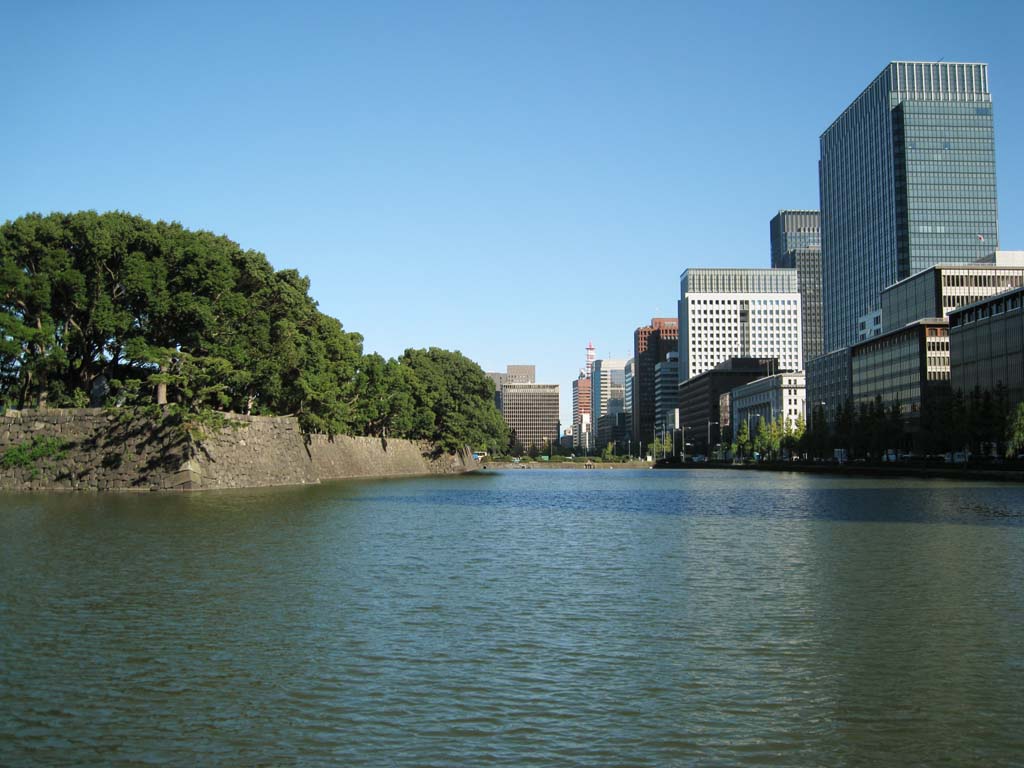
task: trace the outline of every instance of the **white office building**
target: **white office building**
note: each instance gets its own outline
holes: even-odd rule
[[[731,390],[731,420],[734,427],[734,435],[742,422],[747,422],[748,428],[753,435],[760,420],[774,421],[782,414],[787,425],[794,427],[802,416],[806,421],[806,399],[805,376],[803,371],[783,373],[761,378]]]
[[[685,270],[681,276],[681,297],[679,303],[679,334],[680,382],[698,375],[731,358],[776,358],[781,370],[803,370],[801,300],[796,269],[731,269],[697,268]]]

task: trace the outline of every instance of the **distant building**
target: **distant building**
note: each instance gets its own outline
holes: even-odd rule
[[[573,403],[572,407],[574,450],[586,454],[594,450],[594,441],[592,413],[592,384],[591,377],[596,355],[595,348],[591,340],[587,346],[585,352],[585,366],[581,368],[578,378],[572,382],[572,393]]]
[[[678,389],[678,352],[668,352],[665,360],[655,365],[655,387],[654,432],[656,436],[661,436],[667,430],[671,430],[678,427],[678,412],[679,408]]]
[[[586,369],[582,369],[577,379],[572,381],[573,415],[573,425],[574,449],[586,453],[593,449],[593,437],[591,433],[591,380],[587,374]]]
[[[593,372],[591,378],[591,393],[592,423],[599,424],[600,417],[609,414],[623,413],[625,409],[625,372],[626,360],[600,359],[594,361]]]
[[[624,370],[624,412],[630,415],[627,420],[631,421],[631,416],[634,405],[634,359],[630,358],[626,363]]]
[[[508,383],[535,383],[535,365],[507,365],[505,373],[497,372],[487,372],[486,375],[495,383],[495,404],[500,411],[503,408],[501,391],[503,386]]]
[[[684,443],[692,447],[686,449],[687,454],[707,454],[720,440],[721,408],[721,395],[753,380],[776,373],[779,364],[776,359],[733,358],[721,363],[713,369],[691,378],[679,385],[680,421],[684,436]]]
[[[542,447],[559,440],[559,384],[513,383],[506,382],[502,388],[502,414],[510,429],[514,431],[517,440],[525,448],[532,446]]]
[[[784,261],[788,253],[796,250],[821,247],[821,236],[820,213],[816,210],[779,210],[775,217],[770,220],[771,267],[776,268],[786,268],[780,262]]]
[[[773,358],[779,360],[779,370],[802,370],[801,299],[798,289],[798,278],[796,269],[701,269],[685,270],[681,277],[681,296],[679,304],[679,338],[680,382],[703,373],[732,358]]]
[[[860,323],[864,322],[863,333],[874,332],[873,313],[879,310],[882,289],[934,264],[972,262],[998,246],[996,186],[992,105],[986,63],[896,62],[888,64],[821,135],[819,164],[825,351],[830,352],[857,342]]]
[[[613,452],[617,455],[622,455],[632,448],[629,433],[629,420],[626,412],[619,412],[603,414],[599,419],[597,429],[596,450],[603,451],[608,444],[613,444]]]
[[[786,426],[795,427],[799,419],[805,418],[805,373],[797,371],[779,374],[754,380],[731,390],[731,419],[734,424],[746,423],[751,435],[755,434],[760,421],[774,422],[782,414]]]
[[[994,394],[1005,387],[1011,409],[1024,401],[1024,288],[1017,288],[951,311],[949,317],[951,389],[969,394],[977,388]]]
[[[656,366],[666,360],[666,356],[671,353],[675,355],[675,368],[678,376],[678,317],[670,318],[652,318],[650,325],[638,327],[634,332],[634,355],[632,407],[632,432],[634,439],[641,440],[646,443],[651,441],[657,419],[656,410]],[[673,389],[678,385],[677,380],[673,385]]]
[[[802,341],[802,357],[805,362],[823,353],[821,274],[821,244],[820,213],[815,210],[780,210],[770,223],[771,255],[771,267],[777,269],[796,269],[798,274],[798,285],[801,298]]]
[[[559,442],[561,449],[571,451],[574,449],[574,444],[575,440],[572,429],[565,429]]]

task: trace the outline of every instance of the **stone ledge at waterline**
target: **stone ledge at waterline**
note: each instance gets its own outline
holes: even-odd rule
[[[429,443],[395,439],[337,436],[333,440],[315,434],[307,444],[295,418],[225,414],[228,424],[196,441],[180,426],[167,421],[100,409],[36,409],[8,412],[0,417],[0,457],[14,449],[23,459],[0,462],[0,491],[54,490],[133,491],[166,490],[199,490],[312,484],[335,479],[463,473],[476,468],[468,450],[455,455],[435,455]]]

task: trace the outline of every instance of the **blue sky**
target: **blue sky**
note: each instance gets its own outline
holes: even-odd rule
[[[32,212],[118,209],[228,235],[245,247],[264,251],[277,268],[296,268],[312,278],[312,293],[325,311],[364,335],[366,348],[392,357],[408,347],[438,346],[460,350],[490,371],[512,363],[536,363],[539,380],[562,384],[563,422],[569,417],[570,386],[591,338],[602,357],[629,357],[633,329],[656,315],[675,315],[680,271],[691,266],[767,266],[769,218],[780,208],[817,208],[818,136],[890,59],[988,61],[995,109],[1001,247],[1024,250],[1024,56],[1022,3],[866,2],[846,3],[477,2],[275,3],[8,3],[0,59],[6,106],[0,126],[0,220]]]

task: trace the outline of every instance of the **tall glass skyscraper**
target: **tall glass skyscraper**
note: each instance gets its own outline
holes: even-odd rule
[[[879,311],[881,289],[937,263],[969,263],[998,248],[993,119],[986,64],[891,62],[821,136],[819,172],[821,205],[822,265],[825,353],[857,342],[859,324]]]

